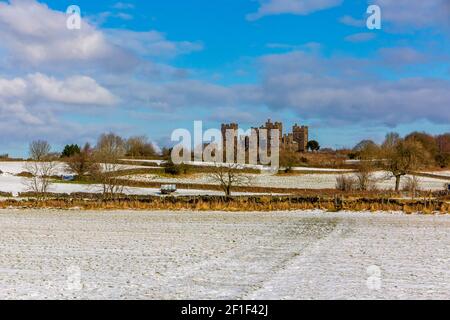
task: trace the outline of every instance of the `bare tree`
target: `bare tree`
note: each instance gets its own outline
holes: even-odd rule
[[[373,174],[376,168],[376,162],[378,159],[380,153],[378,145],[377,145],[371,141],[367,140],[359,143],[353,150],[358,153],[359,160],[355,181],[357,189],[361,191],[365,191],[373,189],[375,186],[375,180]]]
[[[47,157],[50,153],[51,148],[49,143],[47,141],[41,140],[38,140],[31,142],[29,146],[29,152],[30,158],[36,161],[41,161],[45,157]]]
[[[125,140],[121,137],[113,133],[106,134],[102,134],[99,138],[97,142],[96,149],[96,153],[105,155],[108,158],[114,158],[118,159],[125,156],[126,150],[126,144]]]
[[[373,172],[371,167],[364,164],[362,165],[359,165],[358,170],[355,175],[356,177],[355,181],[356,185],[356,188],[361,191],[365,191],[373,189],[375,185],[373,177]]]
[[[382,152],[384,156],[384,161],[383,161],[385,169],[395,177],[395,192],[400,190],[401,177],[413,172],[413,171],[417,170],[423,165],[427,163],[429,159],[429,155],[422,145],[416,141],[398,139],[393,143],[384,143]]]
[[[28,178],[24,178],[24,183],[28,191],[35,193],[38,198],[45,198],[48,193],[53,180],[53,177],[56,173],[57,163],[53,161],[49,160],[40,162],[32,161],[26,163],[24,167],[32,176]]]
[[[402,188],[403,191],[410,192],[412,199],[414,199],[419,191],[420,191],[420,182],[417,176],[415,175],[410,176],[412,177],[407,177],[403,183]]]
[[[402,140],[399,134],[395,132],[391,132],[386,135],[386,136],[382,146],[384,148],[392,148],[394,147]]]
[[[123,166],[119,163],[119,159],[125,155],[125,142],[121,137],[111,133],[101,135],[97,143],[94,154],[95,163],[98,165],[98,169],[93,174],[94,179],[101,184],[103,197],[106,199],[115,199],[119,193],[123,193],[124,188],[122,180],[116,174]]]
[[[96,182],[98,182],[101,186],[101,190],[103,198],[109,200],[116,199],[119,195],[123,193],[125,188],[122,181],[119,176],[114,173],[114,168],[116,168],[116,164],[110,164],[106,167],[113,171],[108,171],[100,170],[94,173],[93,176]]]
[[[343,174],[336,177],[336,189],[342,191],[354,191],[356,187],[356,180],[352,176],[346,175]]]
[[[221,163],[219,164],[215,164],[213,171],[209,175],[210,179],[219,184],[227,197],[231,196],[231,192],[233,187],[238,186],[243,186],[250,185],[251,181],[251,177],[242,172],[242,166],[238,164],[233,164]]]
[[[131,158],[142,157],[146,157],[153,156],[156,154],[155,149],[152,143],[148,141],[148,137],[144,136],[134,136],[129,138],[126,142],[126,156],[133,157]]]
[[[52,183],[53,177],[56,173],[57,164],[54,160],[50,153],[50,145],[45,141],[35,141],[30,144],[30,151],[29,149],[30,156],[33,160],[26,163],[25,168],[32,176],[28,178],[25,178],[24,183],[26,186],[28,191],[35,193],[38,198],[45,198]]]
[[[87,142],[81,151],[75,154],[67,159],[66,163],[69,170],[71,172],[79,177],[82,177],[87,174],[94,174],[100,170],[98,163],[95,162],[94,155],[94,151]]]

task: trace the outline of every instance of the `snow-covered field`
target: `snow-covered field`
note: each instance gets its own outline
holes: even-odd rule
[[[136,212],[24,211],[18,210],[0,211],[0,299],[70,299],[332,299],[450,299],[450,216],[427,216],[394,214],[299,212],[252,213]]]
[[[343,169],[325,168],[303,167],[292,167],[291,170],[296,171],[306,171],[329,172],[346,172],[353,171],[350,169]],[[223,164],[210,162],[200,161],[187,161],[183,163],[188,165],[201,167],[205,167],[226,166],[224,167],[230,166],[235,164],[221,163]],[[143,163],[154,164],[159,166],[163,165],[165,161],[161,160],[154,160],[124,159],[120,160],[130,162]],[[260,170],[264,172],[266,171],[270,171],[268,167],[261,165],[243,164],[238,165],[240,168],[249,169]]]
[[[427,172],[425,173],[432,174],[442,176],[448,176],[450,179],[450,171],[435,171],[431,172]]]
[[[5,173],[14,174],[18,174],[27,171],[27,162],[4,162],[0,161],[0,171]],[[66,175],[71,174],[67,167],[63,162],[57,162],[54,171],[54,175]],[[114,169],[118,170],[139,169],[149,169],[145,166],[133,165],[119,165]]]
[[[252,186],[279,188],[317,189],[334,189],[336,185],[336,178],[342,174],[330,173],[324,173],[312,174],[311,173],[298,175],[281,175],[259,174],[247,174],[250,178]],[[186,178],[171,178],[161,177],[157,175],[148,174],[146,175],[134,175],[126,178],[139,181],[155,181],[167,183],[217,184],[212,178],[206,174],[196,174]],[[385,172],[376,172],[373,176],[376,181],[376,188],[383,190],[393,189],[395,186],[395,179],[391,177]],[[418,177],[421,190],[443,190],[446,181],[439,179],[424,177]],[[402,181],[407,179],[403,176]],[[348,175],[353,175],[349,173]]]
[[[299,166],[298,171],[308,170],[309,171],[318,171],[317,174],[313,173],[294,175],[273,175],[268,173],[254,174],[249,174],[251,182],[250,186],[281,188],[316,189],[333,189],[336,185],[336,178],[342,173],[326,173],[328,169],[300,168]],[[0,183],[0,191],[5,192],[11,192],[15,195],[20,192],[26,192],[27,188],[24,182],[25,178],[14,176],[26,170],[26,162],[0,162]],[[140,181],[148,181],[166,183],[209,184],[216,184],[207,174],[197,174],[184,178],[168,178],[150,174],[145,175],[135,175],[124,178]],[[59,193],[86,192],[98,192],[101,190],[100,186],[90,185],[64,184],[53,184],[49,191]],[[446,181],[439,179],[424,177],[418,177],[421,190],[442,190]],[[378,189],[393,189],[395,182],[394,178],[388,176],[387,172],[377,172],[373,175],[377,179],[376,185]],[[125,193],[131,194],[154,195],[159,194],[159,190],[155,189],[141,188],[126,188]],[[211,191],[179,190],[178,195],[221,195],[221,192]],[[54,174],[59,175],[69,174],[67,167],[62,163],[58,163],[57,167]],[[136,165],[120,165],[117,169],[121,170],[139,168],[148,168],[148,167]],[[349,175],[353,174],[342,172]]]
[[[320,168],[308,167],[292,167],[291,169],[294,171],[306,171],[329,172],[347,172],[353,170],[345,169]],[[202,167],[207,167],[224,166],[226,167],[233,166],[236,164],[221,163],[223,164],[214,163],[212,162],[188,161],[184,164]],[[264,173],[265,172],[271,172],[270,167],[265,166],[261,165],[243,164],[239,164],[239,168],[259,170]]]
[[[19,173],[26,171],[26,162],[0,162],[0,171],[4,173],[0,173],[0,191],[5,192],[11,192],[15,197],[19,193],[29,191],[26,183],[27,178],[15,176]],[[48,192],[62,193],[85,192],[99,192],[102,188],[97,185],[67,184],[52,184]],[[150,194],[154,195],[159,194],[159,190],[155,189],[139,188],[127,188],[124,193],[131,194],[144,194],[142,195]],[[54,173],[56,175],[62,175],[69,174],[69,172],[63,163],[58,163]],[[126,169],[134,166],[124,166],[120,169]],[[183,193],[183,189],[179,192]]]
[[[20,193],[28,191],[27,178],[19,177],[15,175],[26,170],[24,162],[0,162],[0,170],[4,173],[0,173],[0,192],[9,192],[16,196]],[[53,183],[47,191],[57,193],[74,193],[79,192],[96,193],[101,192],[102,188],[100,185],[95,185],[59,183]],[[156,188],[142,188],[128,187],[124,189],[123,193],[131,195],[147,195],[160,196],[160,190]],[[195,190],[179,189],[175,194],[181,196],[190,195],[223,195],[224,192],[208,190]],[[59,163],[55,171],[55,175],[63,175],[69,173],[63,163]],[[140,166],[120,165],[121,170],[133,168],[141,168]],[[236,195],[247,195],[251,193],[233,193]]]
[[[29,191],[25,180],[27,179],[7,174],[4,174],[0,176],[0,192],[9,192],[13,194],[13,196],[18,196],[19,193]],[[75,193],[79,192],[90,193],[100,193],[103,188],[99,185],[73,184],[61,183],[53,183],[47,191],[55,193]],[[144,195],[161,196],[160,189],[154,188],[146,188],[126,187],[123,191],[124,194],[133,195]],[[180,189],[174,194],[179,196],[200,195],[223,195],[223,192],[210,190],[196,190]],[[232,193],[235,195],[248,195],[251,193]]]
[[[0,171],[7,174],[12,174],[14,175],[23,172],[27,171],[26,164],[27,166],[27,162],[15,162],[17,161],[11,162],[8,161],[4,162],[0,161]],[[56,166],[54,171],[55,175],[62,175],[69,174],[69,172],[66,167],[62,162],[58,162]]]
[[[147,160],[141,159],[143,160],[137,159],[119,159],[122,161],[132,162],[141,163],[154,164],[158,166],[162,165],[165,162],[162,160]]]

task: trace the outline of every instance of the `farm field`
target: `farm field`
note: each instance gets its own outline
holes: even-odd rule
[[[18,174],[26,170],[26,161],[10,161],[12,162],[6,161],[7,162],[0,161],[0,171],[11,174]],[[55,169],[55,175],[63,175],[70,174],[66,166],[63,162],[58,162]],[[145,169],[149,167],[137,165],[130,165],[122,164],[117,166],[117,170],[140,169]]]
[[[291,175],[250,174],[248,174],[252,186],[259,187],[284,188],[313,189],[334,189],[336,186],[336,179],[342,173],[328,173],[318,172],[317,174],[311,173]],[[153,174],[148,174],[128,176],[124,178],[136,181],[151,182],[174,183],[197,184],[217,184],[209,175],[200,173],[191,175],[188,177],[175,178],[169,177],[163,177]],[[427,191],[443,190],[446,180],[427,177],[418,177],[419,186],[422,190]],[[395,185],[395,179],[386,172],[378,171],[373,175],[376,180],[376,187],[381,190],[386,190],[393,189]],[[350,173],[343,173],[347,175],[353,175]],[[405,181],[407,177],[403,177],[402,180]]]
[[[0,192],[9,192],[16,196],[20,193],[27,191],[26,178],[17,176],[16,175],[26,170],[24,166],[25,162],[0,162],[0,175]],[[80,192],[95,193],[99,192],[103,189],[100,185],[90,184],[62,183],[55,183],[50,186],[49,192],[60,193],[75,193]],[[123,192],[130,195],[160,195],[160,190],[156,188],[144,188],[126,187]],[[179,195],[222,195],[222,192],[210,190],[185,190],[181,189],[176,193]],[[55,174],[60,175],[70,174],[61,162],[57,167]],[[141,166],[120,165],[118,169],[123,170],[141,168]],[[245,193],[236,193],[239,194],[247,194]]]
[[[54,193],[100,193],[102,189],[102,186],[94,184],[59,183],[50,185],[49,192]],[[18,196],[19,193],[27,191],[27,186],[24,182],[24,178],[4,174],[0,176],[0,192],[9,192],[13,194],[13,196]],[[144,195],[161,196],[160,188],[147,188],[125,187],[122,193],[129,195]],[[207,195],[223,195],[223,192],[219,191],[209,190],[183,189],[178,189],[176,194],[180,196]],[[235,192],[234,195],[257,195],[258,193]]]
[[[259,174],[251,173],[245,173],[249,177],[250,186],[257,187],[303,189],[334,189],[336,185],[336,178],[343,174],[350,176],[354,174],[345,169],[296,167],[293,175],[275,175],[263,171]],[[188,190],[179,190],[177,194],[182,195],[222,195],[221,191],[207,190],[195,190],[195,185],[210,185],[219,184],[206,173],[194,173],[187,176],[171,177],[165,175],[149,174],[136,174],[122,177],[125,179],[134,181],[181,184],[187,184],[193,186]],[[27,191],[26,178],[17,176],[26,170],[26,162],[0,162],[0,192],[10,192],[14,195]],[[87,192],[95,193],[101,191],[101,186],[71,183],[55,183],[50,188],[49,192],[62,193]],[[418,177],[419,188],[424,191],[430,191],[443,190],[445,182],[450,182],[450,171],[441,171],[437,173],[445,177],[448,173],[449,181],[430,177]],[[378,190],[388,190],[393,189],[396,180],[386,172],[378,171],[373,174]],[[159,195],[159,189],[154,188],[146,188],[128,187],[123,191],[127,194]],[[117,167],[117,170],[144,169],[149,169],[149,166],[122,164]],[[55,175],[66,175],[70,173],[62,162],[56,166]],[[257,193],[233,193],[237,195],[248,195]],[[136,159],[135,163],[146,161]],[[403,177],[401,181],[406,182],[407,177]]]
[[[434,171],[430,172],[426,172],[426,173],[431,174],[443,176],[448,176],[450,179],[450,171]]]
[[[0,299],[252,299],[450,299],[450,277],[448,249],[450,242],[450,215],[405,215],[398,213],[325,213],[320,211],[259,213],[137,212],[116,211],[111,212],[46,211],[2,210],[0,214]]]

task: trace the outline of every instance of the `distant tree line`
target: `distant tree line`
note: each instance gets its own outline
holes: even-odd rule
[[[66,145],[60,154],[52,152],[50,144],[46,141],[42,140],[37,140],[30,143],[29,148],[29,157],[31,161],[27,161],[26,169],[30,176],[26,181],[29,190],[39,195],[43,196],[47,193],[54,178],[58,173],[58,162],[62,161],[66,166],[68,170],[80,180],[89,177],[94,181],[102,186],[102,193],[105,198],[111,199],[123,191],[123,186],[119,177],[113,173],[119,170],[121,166],[120,160],[124,158],[146,158],[153,157],[158,155],[153,145],[146,136],[135,136],[125,139],[113,133],[106,133],[100,135],[94,148],[88,142],[82,147],[76,144]]]
[[[371,180],[371,172],[377,169],[382,169],[390,173],[395,179],[395,190],[399,192],[401,185],[401,178],[407,175],[413,175],[408,181],[409,189],[414,193],[418,186],[418,184],[415,173],[421,169],[434,167],[445,168],[450,165],[450,133],[435,136],[422,132],[413,132],[402,138],[398,133],[393,132],[387,134],[383,143],[379,145],[371,140],[363,140],[357,144],[349,155],[351,158],[360,160],[358,167],[358,176],[365,175],[367,183]],[[341,181],[343,186],[345,181]]]
[[[364,155],[362,154],[371,151],[368,153],[377,154],[382,149],[386,149],[386,147],[392,147],[396,145],[407,145],[409,146],[414,145],[422,151],[427,159],[427,164],[436,166],[444,169],[450,165],[450,133],[434,136],[424,132],[414,132],[409,134],[402,139],[399,134],[394,132],[387,135],[385,140],[380,146],[371,140],[364,140],[358,143],[349,154],[349,157],[355,159],[360,159]]]

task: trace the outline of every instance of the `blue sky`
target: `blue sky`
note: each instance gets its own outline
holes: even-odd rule
[[[17,0],[0,2],[0,119],[4,133],[0,139],[0,152],[25,156],[28,141],[37,138],[48,139],[57,149],[67,143],[95,142],[98,133],[114,131],[125,136],[145,134],[161,146],[169,144],[171,131],[177,128],[192,129],[194,120],[203,120],[206,127],[218,127],[221,122],[239,122],[243,128],[258,125],[268,118],[284,121],[286,127],[299,123],[309,125],[312,138],[329,147],[351,147],[362,139],[370,138],[381,141],[386,132],[394,130],[404,134],[414,130],[426,131],[436,134],[450,131],[450,3],[446,0],[320,0],[272,0],[108,1],[52,1]],[[82,8],[82,30],[67,30],[65,10],[72,3]],[[371,4],[379,5],[382,13],[382,30],[368,30],[366,26],[367,8]]]

